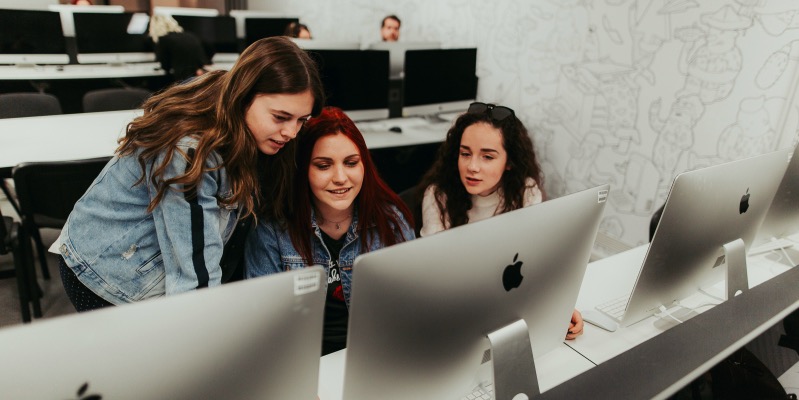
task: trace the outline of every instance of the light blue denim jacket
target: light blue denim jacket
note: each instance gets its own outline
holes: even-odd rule
[[[225,242],[235,228],[238,211],[235,206],[221,207],[218,200],[232,196],[224,167],[204,173],[194,198],[175,188],[168,189],[161,201],[151,213],[146,210],[156,191],[150,179],[153,163],[147,164],[145,180],[135,185],[143,173],[136,154],[129,156],[112,158],[74,207],[61,233],[59,251],[65,262],[84,285],[104,299],[114,304],[123,304],[153,297],[185,292],[199,287],[220,285],[222,273],[220,263]],[[183,173],[190,164],[182,154],[176,151],[162,178],[167,179]],[[193,154],[196,139],[186,137],[179,141],[178,148],[187,154]],[[223,159],[214,152],[205,162],[212,167],[220,165]],[[154,164],[159,166],[166,153],[158,156]]]
[[[259,221],[254,233],[249,235],[245,251],[245,273],[247,278],[251,278],[286,271],[300,269],[307,266],[303,259],[292,243],[288,230],[281,228],[278,223]],[[352,268],[355,259],[358,255],[385,247],[383,243],[376,236],[376,229],[369,227],[369,234],[375,235],[370,247],[364,250],[357,230],[358,216],[356,211],[346,234],[345,241],[339,256],[339,265],[341,277],[341,282],[346,304],[349,308],[352,277]],[[312,213],[312,228],[314,233],[312,237],[313,265],[322,265],[329,272],[331,261],[331,256],[322,239],[321,230],[317,224],[315,214]],[[396,235],[398,243],[416,238],[414,232],[405,219],[401,217],[401,235]]]

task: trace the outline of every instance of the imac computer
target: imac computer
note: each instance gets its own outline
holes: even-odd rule
[[[476,387],[493,385],[495,398],[510,399],[522,392],[530,399],[538,394],[538,382],[533,360],[563,344],[608,195],[608,184],[562,197],[362,255],[355,260],[343,389],[343,399],[456,399],[473,392]]]
[[[352,120],[359,121],[389,118],[388,101],[388,88],[389,84],[388,71],[389,56],[387,51],[359,50],[307,50],[311,57],[316,61],[319,68],[322,81],[327,96],[327,104],[341,108]]]
[[[162,15],[169,15],[174,17],[179,16],[193,16],[214,17],[219,15],[219,10],[212,8],[179,7],[159,6],[155,6],[152,11],[153,15],[159,14]]]
[[[264,38],[283,35],[287,26],[293,22],[298,23],[300,18],[286,17],[246,17],[244,20],[244,46],[245,48],[257,40]]]
[[[403,103],[402,112],[403,117],[414,116],[423,116],[449,112],[462,111],[468,108],[469,104],[475,100],[477,91],[476,60],[477,49],[469,49],[408,50],[405,54]]]
[[[224,63],[235,62],[238,57],[239,49],[239,43],[236,34],[236,20],[232,17],[224,16],[173,15],[173,18],[180,24],[184,31],[193,33],[198,37],[206,48],[206,52],[211,60],[215,63]]]
[[[311,39],[289,38],[301,48],[305,50],[360,50],[360,42],[336,41]]]
[[[0,9],[0,64],[32,65],[37,64],[68,64],[69,62],[60,14],[56,12],[36,10]]]
[[[0,364],[4,373],[0,375],[0,397],[11,399],[159,399],[184,400],[209,399],[316,399],[322,338],[325,280],[324,270],[317,266],[167,297],[45,320],[0,330]]]
[[[751,245],[771,203],[784,174],[792,152],[788,149],[681,173],[674,180],[659,222],[630,295],[604,302],[595,308],[625,327],[664,311],[681,321],[696,314],[693,310],[680,307],[673,309],[679,302],[700,291],[711,289],[713,285],[726,280],[726,292],[714,297],[729,299],[749,288],[746,266],[746,252]],[[591,315],[584,312],[584,318],[590,322]]]
[[[408,50],[433,49],[440,49],[441,45],[440,42],[402,42],[398,41],[392,42],[381,42],[383,41],[370,44],[368,49],[377,50],[385,50],[389,51],[390,57],[390,75],[391,79],[399,79],[403,77],[404,73],[404,68],[405,52]]]
[[[103,63],[114,64],[130,62],[148,62],[155,61],[152,42],[147,34],[148,18],[147,14],[125,12],[123,13],[73,13],[78,62],[82,64]]]
[[[75,36],[73,17],[73,13],[121,13],[125,11],[124,6],[120,5],[95,5],[88,7],[82,5],[62,4],[52,4],[47,6],[50,11],[56,11],[60,13],[64,37],[65,36],[70,38]]]

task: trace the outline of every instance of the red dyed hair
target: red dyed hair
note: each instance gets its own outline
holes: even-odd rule
[[[398,235],[404,241],[412,238],[405,238],[401,232],[401,220],[403,216],[409,226],[413,226],[412,214],[404,203],[379,176],[363,137],[354,123],[341,109],[333,107],[325,107],[319,116],[311,118],[306,124],[304,130],[297,139],[297,172],[295,184],[295,201],[294,212],[288,223],[289,234],[296,250],[300,253],[307,263],[313,262],[311,239],[313,234],[311,217],[312,201],[308,173],[313,149],[317,141],[322,137],[340,134],[344,135],[354,143],[358,149],[364,169],[364,176],[361,189],[355,200],[358,216],[358,230],[363,247],[368,247],[375,238],[370,234],[364,234],[373,226],[376,231],[376,236],[386,246],[396,244]]]

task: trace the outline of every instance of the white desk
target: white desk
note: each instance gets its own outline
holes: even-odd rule
[[[108,112],[69,114],[35,117],[0,119],[0,169],[9,169],[21,162],[40,161],[61,161],[99,157],[112,155],[117,146],[117,139],[123,135],[126,125],[136,117],[143,114],[141,110],[129,110]],[[402,133],[375,130],[363,132],[367,146],[371,149],[416,145],[443,141],[447,130],[441,125],[425,124],[423,119],[411,119]]]
[[[121,78],[157,76],[162,76],[166,73],[161,69],[159,63],[151,62],[149,63],[135,63],[116,65],[88,64],[17,66],[0,65],[0,80],[51,80],[84,79]]]
[[[629,294],[633,287],[647,250],[649,244],[646,244],[589,264],[577,302],[577,309],[582,310],[590,309],[603,301]],[[596,364],[604,362],[662,333],[676,325],[676,321],[654,317],[650,317],[628,327],[620,327],[614,332],[609,332],[586,323],[583,335],[566,344]],[[764,255],[747,257],[747,270],[749,277],[750,287],[754,287],[789,269],[786,265],[771,261]],[[719,301],[698,293],[686,299],[682,303],[690,307]],[[695,310],[699,312],[708,311],[708,306]],[[724,284],[720,283],[717,288]]]
[[[565,345],[560,347],[535,360],[540,390],[544,392],[588,370],[595,365]],[[319,383],[319,400],[341,400],[343,392],[344,369],[346,354],[346,349],[322,357],[320,362]],[[377,359],[375,365],[381,365]]]

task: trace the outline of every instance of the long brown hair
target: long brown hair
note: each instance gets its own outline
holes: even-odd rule
[[[513,114],[499,122],[488,115],[488,111],[480,114],[464,113],[458,118],[448,132],[445,142],[440,146],[434,163],[422,179],[415,192],[421,197],[428,186],[434,185],[436,203],[444,226],[455,227],[469,223],[467,213],[472,207],[471,197],[461,182],[458,166],[461,139],[466,128],[477,123],[484,122],[499,130],[502,135],[502,143],[507,155],[507,170],[503,173],[500,184],[503,202],[500,206],[500,214],[523,207],[527,178],[533,178],[543,194],[543,175],[537,159],[532,141],[523,123]]]
[[[213,71],[186,83],[174,85],[153,96],[143,104],[144,114],[130,123],[117,151],[120,156],[137,155],[143,173],[137,184],[145,180],[144,171],[147,164],[153,164],[149,180],[157,190],[147,209],[151,212],[163,198],[169,187],[182,187],[188,191],[200,184],[204,172],[224,167],[231,183],[232,197],[219,200],[222,205],[238,204],[243,207],[240,217],[262,211],[261,215],[278,218],[283,208],[272,205],[284,203],[291,192],[295,144],[292,140],[277,155],[261,158],[255,141],[245,122],[245,113],[256,94],[297,94],[310,90],[314,98],[313,115],[318,114],[324,102],[324,93],[316,66],[306,53],[285,37],[272,37],[257,41],[244,50],[230,72]],[[175,152],[187,157],[177,146],[180,139],[189,135],[197,139],[195,159],[202,162],[193,162],[184,174],[166,180],[163,175]],[[207,165],[206,161],[213,151],[222,157],[222,166]],[[258,188],[262,184],[270,185],[268,189]],[[155,165],[157,158],[163,154],[163,159]],[[268,177],[259,177],[259,172],[266,173]],[[264,198],[263,193],[271,194],[269,198]]]
[[[333,107],[325,107],[318,118],[312,118],[306,125],[306,131],[298,138],[297,163],[297,171],[294,201],[295,210],[288,224],[288,228],[292,243],[308,264],[313,262],[311,241],[312,229],[311,213],[312,203],[308,172],[314,146],[319,139],[326,136],[341,134],[353,142],[358,149],[364,169],[364,176],[361,189],[355,201],[358,214],[358,225],[356,229],[360,234],[360,240],[364,247],[368,248],[374,239],[378,239],[386,246],[396,244],[399,236],[403,241],[413,239],[404,237],[401,230],[403,216],[409,227],[413,226],[412,215],[404,203],[379,176],[362,134],[351,119],[340,109]],[[375,228],[375,235],[369,234],[371,226]]]

